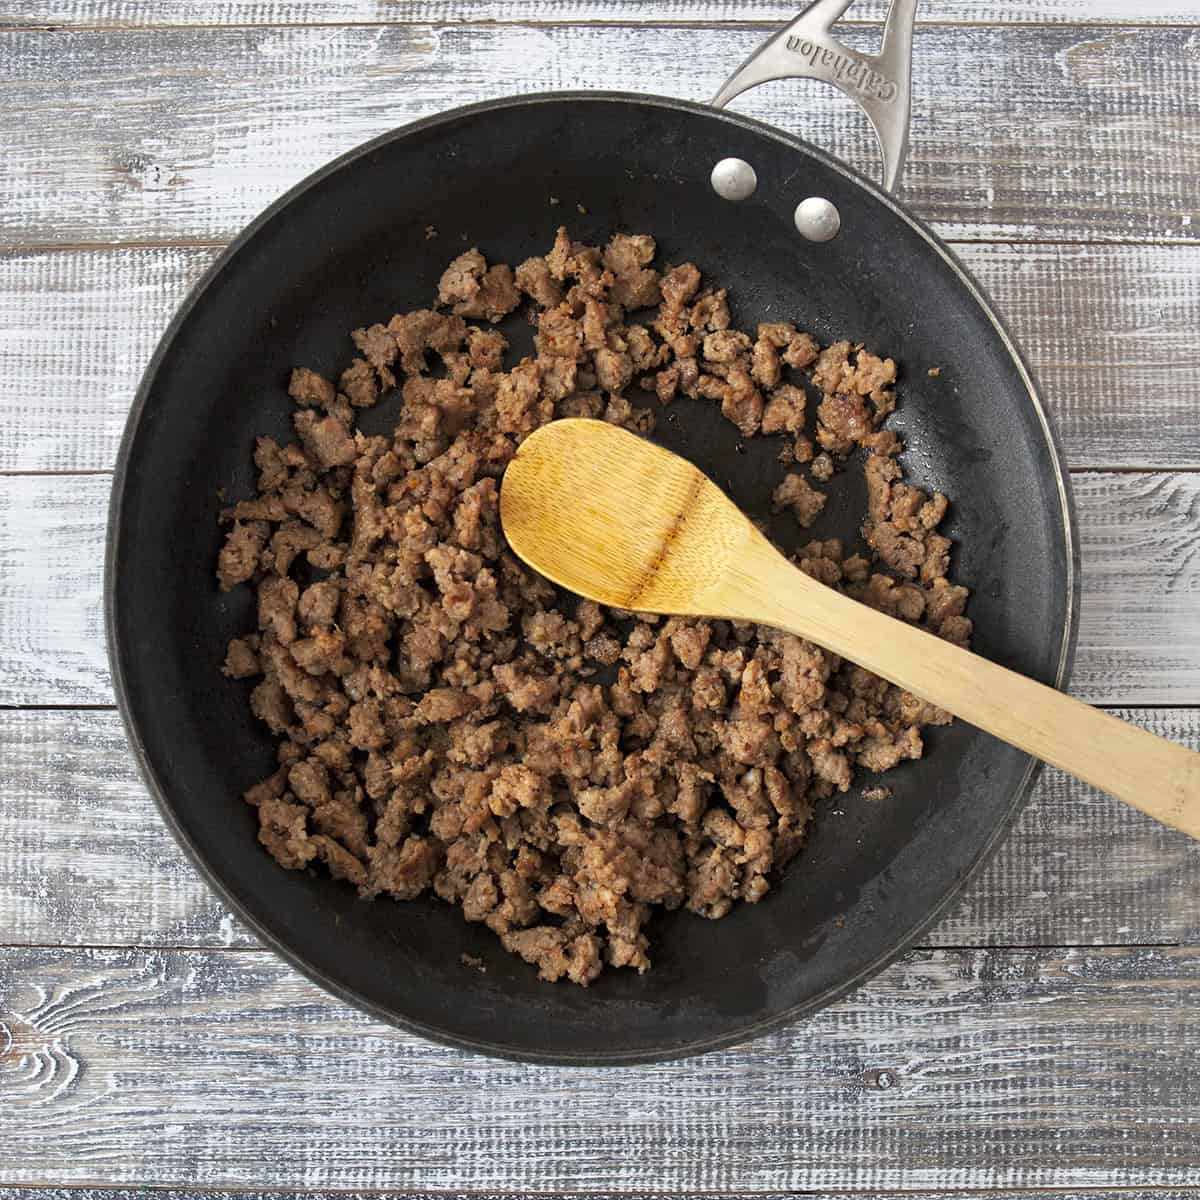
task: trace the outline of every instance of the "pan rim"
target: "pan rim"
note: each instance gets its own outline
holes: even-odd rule
[[[245,907],[181,826],[134,720],[124,665],[125,648],[118,630],[116,584],[120,569],[118,544],[133,445],[162,363],[193,309],[241,249],[292,202],[336,172],[387,144],[478,114],[516,107],[569,102],[608,102],[687,112],[741,127],[815,159],[867,193],[908,225],[948,266],[993,327],[1021,379],[1049,453],[1062,517],[1066,568],[1065,612],[1054,686],[1065,691],[1074,660],[1079,624],[1080,556],[1075,507],[1061,446],[1032,372],[990,298],[953,253],[923,221],[873,181],[828,152],[795,135],[751,117],[678,98],[620,91],[569,90],[513,95],[452,108],[393,129],[347,151],[315,170],[271,203],[230,241],[185,297],[162,334],[140,380],[123,431],[114,468],[107,521],[103,587],[106,646],[115,697],[128,743],[142,778],[172,836],[212,891],[267,948],[319,987],[367,1015],[441,1045],[513,1061],[555,1066],[629,1066],[681,1059],[738,1046],[807,1017],[852,992],[913,948],[992,858],[1024,808],[1043,765],[1031,757],[1002,820],[944,896],[883,953],[848,978],[805,1001],[724,1034],[670,1046],[599,1053],[547,1053],[505,1043],[466,1036],[394,1013],[340,982],[286,944]]]

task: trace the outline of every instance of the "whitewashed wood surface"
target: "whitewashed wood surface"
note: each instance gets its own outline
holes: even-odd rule
[[[74,242],[221,240],[232,235],[278,194],[333,156],[408,120],[463,103],[515,92],[605,87],[706,99],[765,35],[761,27],[574,24],[386,24],[0,30],[0,125],[6,127],[5,170],[0,175],[0,242],[19,246]],[[967,239],[1195,240],[1200,224],[1199,42],[1194,27],[1039,24],[924,25],[915,33],[913,89],[928,101],[916,104],[903,195],[948,236]],[[841,94],[809,82],[777,82],[739,98],[733,106],[803,134],[875,174],[874,144],[864,119]],[[857,26],[845,38],[862,46],[879,34]]]
[[[509,1064],[442,1048],[362,1019],[267,955],[194,950],[10,950],[0,961],[0,984],[14,999],[8,1034],[24,1066],[8,1087],[11,1107],[37,1116],[8,1123],[0,1179],[23,1180],[31,1163],[56,1182],[90,1182],[135,1150],[137,1177],[174,1185],[257,1186],[264,1177],[294,1185],[376,1186],[381,1178],[405,1178],[431,1191],[455,1186],[554,1193],[653,1186],[660,1191],[814,1188],[966,1187],[991,1178],[1027,1186],[1194,1182],[1198,1114],[1192,1101],[1200,1057],[1193,1020],[1200,1001],[1200,952],[1179,948],[929,950],[912,953],[860,992],[798,1027],[759,1039],[753,1049],[711,1053],[693,1064],[568,1070]]]
[[[589,1071],[515,1066],[432,1046],[348,1011],[269,955],[205,888],[161,825],[126,751],[104,657],[99,580],[110,469],[136,380],[170,313],[226,240],[270,200],[328,158],[400,123],[460,102],[517,91],[606,86],[703,98],[792,4],[771,0],[0,0],[0,854],[0,1200],[125,1200],[152,1186],[185,1200],[272,1194],[438,1196],[537,1194],[829,1195],[1030,1200],[1054,1188],[1061,1200],[1200,1200],[1200,846],[1050,770],[1006,845],[920,949],[817,1018],[744,1047],[673,1065]],[[950,239],[1005,312],[1038,372],[1064,442],[1079,506],[1085,589],[1075,692],[1167,736],[1200,747],[1200,5],[1194,0],[922,0],[916,44],[916,109],[906,198]],[[775,85],[739,105],[875,169],[865,125],[842,98],[807,86]],[[860,45],[877,38],[883,0],[857,0],[844,36]]]
[[[210,0],[26,0],[3,17],[3,24],[38,27],[128,28],[176,25],[424,23],[623,23],[633,25],[778,23],[790,19],[799,9],[794,2],[775,0]],[[1189,25],[1197,14],[1192,0],[1006,0],[983,7],[975,0],[922,0],[917,20],[922,23],[1037,23]],[[846,23],[882,20],[888,0],[857,0],[845,16]]]

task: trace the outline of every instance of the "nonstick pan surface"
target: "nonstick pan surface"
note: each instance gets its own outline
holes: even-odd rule
[[[278,867],[256,842],[255,816],[239,795],[274,767],[273,743],[248,713],[247,686],[219,673],[225,642],[253,621],[250,589],[219,595],[214,580],[220,507],[254,491],[251,451],[256,435],[291,438],[286,380],[295,364],[334,374],[353,353],[348,330],[429,303],[444,263],[471,244],[493,261],[517,262],[548,247],[560,222],[579,240],[601,241],[617,230],[652,232],[665,262],[690,259],[731,292],[736,326],[788,318],[825,341],[846,337],[895,356],[903,369],[894,426],[908,444],[904,462],[912,482],[949,495],[956,579],[970,586],[978,652],[1049,683],[1066,684],[1075,627],[1077,572],[1068,484],[1047,418],[1015,349],[976,286],[926,227],[878,189],[817,149],[752,120],[673,100],[595,92],[514,99],[458,110],[382,137],[321,170],[278,202],[242,234],[201,282],[168,329],[143,379],[119,455],[110,521],[106,599],[112,669],[132,748],[169,825],[222,898],[267,942],[318,983],[371,1013],[428,1037],[503,1056],[566,1063],[634,1062],[677,1056],[737,1042],[821,1007],[863,981],[909,946],[959,892],[1016,817],[1037,769],[1028,757],[961,723],[929,731],[927,757],[889,773],[891,800],[864,801],[860,787],[820,807],[807,845],[766,899],[714,923],[680,912],[651,922],[651,972],[608,971],[588,989],[543,983],[486,930],[437,900],[364,903],[343,883]],[[776,439],[738,440],[711,405],[681,401],[660,414],[657,438],[703,467],[752,515],[768,518]],[[825,514],[811,532],[773,519],[771,533],[788,549],[815,535],[856,539],[866,499],[857,469],[836,475]],[[791,221],[796,202],[810,194],[830,198],[842,213],[842,233],[825,245],[802,240]],[[718,198],[708,183],[713,163],[731,155],[752,163],[760,181],[754,197],[738,205]],[[372,410],[360,424],[382,431],[397,414],[395,400]],[[503,326],[519,351],[531,333],[517,316]],[[484,961],[484,973],[463,966],[464,953]]]

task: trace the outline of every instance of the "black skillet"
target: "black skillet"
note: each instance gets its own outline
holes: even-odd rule
[[[970,586],[978,652],[1043,681],[1065,686],[1072,654],[1078,573],[1067,474],[1029,372],[984,295],[938,239],[891,197],[816,148],[755,121],[688,102],[627,94],[581,93],[515,98],[463,108],[380,137],[320,170],[273,205],[238,238],[194,290],[158,345],[133,406],[117,464],[107,550],[106,609],[113,676],[133,751],[168,824],[213,887],[259,936],[315,981],[366,1011],[433,1039],[506,1057],[562,1063],[626,1063],[680,1056],[740,1041],[822,1007],[877,972],[927,929],[996,846],[1019,811],[1038,768],[1029,757],[961,723],[929,733],[927,757],[890,773],[891,800],[866,801],[858,788],[819,811],[809,843],[766,900],[713,923],[680,912],[653,920],[651,972],[610,971],[589,989],[543,983],[481,928],[438,901],[362,903],[346,885],[278,868],[256,843],[254,815],[238,796],[273,767],[272,744],[248,713],[246,688],[218,672],[225,641],[252,621],[249,589],[221,596],[214,585],[218,509],[254,488],[250,452],[255,435],[290,436],[287,372],[298,363],[332,374],[352,355],[347,330],[428,303],[441,268],[465,244],[480,245],[489,259],[515,263],[547,247],[560,220],[581,240],[604,240],[613,230],[652,231],[666,262],[690,258],[733,292],[736,324],[790,318],[825,341],[844,336],[892,354],[902,363],[901,406],[892,423],[907,443],[906,469],[915,481],[950,495],[956,577]],[[884,144],[885,178],[894,182],[903,154],[913,0],[897,0],[882,55],[870,58],[841,47],[827,31],[849,0],[820,0],[738,72],[719,101],[760,79],[798,73],[832,81],[864,103]],[[732,429],[706,405],[674,405],[655,435],[712,474],[750,513],[765,516],[776,447],[760,438],[739,452]],[[818,534],[855,538],[864,500],[857,470],[838,475]],[[753,166],[758,187],[738,204],[717,194],[709,178],[715,164],[733,157]],[[799,233],[793,211],[811,196],[829,202],[840,218],[840,232],[822,243]],[[383,429],[396,414],[394,402],[370,413],[368,427]],[[785,524],[772,530],[785,545],[798,540]],[[726,167],[723,188],[750,176]],[[464,954],[483,961],[485,973],[464,965]]]

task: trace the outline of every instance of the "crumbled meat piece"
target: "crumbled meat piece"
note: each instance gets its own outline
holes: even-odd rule
[[[723,363],[746,363],[751,347],[750,338],[739,331],[726,329],[705,335],[702,345],[703,358],[708,362]]]
[[[245,523],[235,522],[218,557],[217,578],[223,591],[228,591],[238,584],[249,580],[258,569],[260,557],[270,535],[270,528],[266,521],[250,521]]]
[[[610,666],[617,662],[621,655],[621,644],[613,635],[605,634],[590,638],[584,644],[584,652],[588,658],[603,666]]]
[[[295,617],[295,611],[299,593],[298,585],[289,578],[273,576],[263,580],[258,593],[258,620],[260,629],[273,635],[281,643],[285,645],[295,640],[297,632]]]
[[[254,461],[259,471],[258,490],[264,502],[269,503],[269,497],[288,481],[293,467],[306,468],[308,464],[304,455],[294,453],[295,447],[282,448],[271,438],[261,437],[255,440]]]
[[[510,268],[470,249],[451,263],[439,281],[436,305],[353,331],[356,356],[333,382],[302,367],[289,380],[297,442],[256,441],[257,495],[227,509],[216,578],[223,591],[249,582],[256,598],[254,628],[226,643],[224,675],[253,681],[249,709],[278,741],[278,770],[247,791],[264,848],[287,869],[318,868],[369,896],[409,899],[430,892],[484,926],[547,979],[587,985],[605,968],[649,969],[651,911],[684,907],[711,920],[763,897],[803,844],[815,803],[851,786],[856,771],[882,772],[923,753],[922,727],[949,722],[949,714],[800,638],[742,622],[658,616],[565,602],[507,549],[498,513],[499,479],[524,437],[556,416],[598,417],[647,433],[655,416],[630,400],[635,379],[666,405],[680,397],[716,400],[741,437],[785,434],[784,466],[811,463],[810,478],[827,481],[852,450],[865,449],[865,553],[849,553],[836,538],[810,541],[794,557],[810,577],[959,645],[970,639],[966,589],[949,580],[951,541],[938,532],[949,502],[904,481],[897,434],[881,426],[895,402],[896,363],[845,341],[825,348],[788,321],[759,324],[753,338],[733,325],[725,291],[705,284],[692,262],[659,271],[653,237],[619,232],[602,248],[574,242],[562,228],[548,252]],[[762,482],[804,528],[820,517],[826,497],[794,469]],[[506,367],[507,338],[489,326],[526,301],[535,331],[535,355]],[[354,430],[356,411],[373,406],[402,374],[397,422],[389,438]],[[805,371],[820,394],[814,443],[805,433],[806,392],[791,371]],[[657,305],[644,324],[625,324],[627,310]]]
[[[471,296],[456,303],[453,309],[455,314],[465,317],[485,319],[495,324],[519,305],[521,299],[512,269],[504,264],[497,264],[490,267],[484,272],[476,292]]]
[[[641,372],[661,364],[668,352],[665,347],[658,346],[646,326],[634,324],[625,329],[624,338],[629,356],[635,370]]]
[[[505,933],[501,939],[506,949],[519,955],[527,962],[538,967],[540,978],[552,983],[565,976],[575,983],[586,986],[599,975],[603,967],[601,954],[602,942],[596,935],[590,933],[580,934],[573,937],[561,928],[549,926],[537,927]]]
[[[332,624],[336,616],[340,600],[340,591],[336,584],[326,581],[320,581],[311,585],[300,594],[298,602],[298,612],[300,620],[307,627]]]
[[[816,339],[806,332],[799,332],[790,337],[783,354],[783,359],[789,366],[800,369],[810,366],[818,357],[819,347]]]
[[[778,349],[769,340],[760,336],[754,344],[752,354],[752,375],[756,383],[761,387],[769,389],[774,388],[781,382],[782,370]]]
[[[603,254],[604,265],[613,275],[614,279],[609,293],[612,300],[630,310],[648,307],[658,302],[661,296],[658,272],[648,267],[655,257],[656,247],[655,240],[647,235],[629,235],[617,233],[613,236]]]
[[[738,368],[729,368],[723,388],[722,401],[722,415],[736,425],[742,437],[752,437],[759,429],[764,408],[762,396],[748,373]]]
[[[311,840],[317,856],[326,866],[334,879],[344,879],[357,886],[362,887],[367,883],[368,875],[363,862],[332,837],[319,834],[313,836]]]
[[[617,233],[613,235],[603,252],[603,260],[606,267],[613,271],[614,276],[628,275],[652,263],[656,253],[656,242],[650,235]]]
[[[610,392],[622,392],[631,382],[633,375],[633,365],[628,354],[604,348],[596,351],[594,357],[596,376],[599,386]]]
[[[443,356],[457,351],[466,337],[467,329],[461,316],[453,316],[426,309],[394,315],[388,323],[387,329],[394,339],[400,358],[401,367],[406,375],[418,374],[426,369],[426,352],[430,349]]]
[[[862,398],[844,393],[837,393],[823,397],[817,411],[818,424],[817,440],[825,450],[841,455],[848,454],[855,444],[872,431],[871,419]]]
[[[660,285],[664,307],[678,311],[697,294],[701,280],[701,274],[697,266],[691,263],[685,263],[667,271],[663,276]]]
[[[772,493],[773,507],[778,511],[785,509],[791,509],[802,529],[811,526],[824,507],[827,499],[825,494],[815,489],[798,473],[790,471]]]
[[[317,373],[307,368],[295,368],[292,373],[289,384],[289,395],[300,405],[314,407],[327,407],[333,403],[336,397],[336,391],[333,384]]]
[[[707,622],[686,623],[681,623],[669,632],[670,645],[676,657],[686,669],[694,671],[700,668],[714,628]]]
[[[495,400],[496,426],[503,433],[528,433],[548,419],[553,410],[551,405],[543,400],[541,393],[541,382],[536,364],[527,359],[511,372],[502,376]]]
[[[765,342],[778,350],[784,350],[796,334],[795,325],[789,322],[766,322],[758,324],[756,332],[756,340]]]
[[[442,854],[439,844],[433,839],[414,835],[407,837],[399,848],[379,841],[370,848],[368,877],[363,891],[367,896],[384,892],[400,900],[414,899],[429,887],[440,866]]]
[[[229,642],[223,667],[223,673],[230,678],[239,679],[255,676],[262,673],[258,659],[248,639],[234,638]]]
[[[552,276],[546,259],[540,256],[534,256],[526,260],[517,267],[515,274],[515,282],[518,288],[543,309],[553,308],[562,302],[563,296],[562,289]]]
[[[797,434],[803,429],[807,402],[806,396],[802,389],[790,384],[782,384],[773,391],[763,413],[762,420],[762,432],[769,434],[781,432]]]
[[[317,630],[311,636],[300,638],[290,643],[291,656],[300,667],[311,675],[321,676],[330,673],[341,675],[351,669],[350,660],[345,657],[345,636],[338,630]]]
[[[967,647],[974,625],[970,619],[962,616],[949,616],[934,630],[938,636],[957,645]]]
[[[378,399],[378,385],[375,372],[367,361],[361,358],[354,360],[348,368],[343,371],[339,379],[340,390],[344,393],[354,407],[365,408],[373,406]]]
[[[441,276],[438,286],[438,303],[448,305],[469,301],[476,297],[481,289],[481,282],[487,267],[486,260],[477,248],[472,248],[455,258]]]
[[[469,361],[472,368],[481,368],[491,371],[499,371],[503,368],[504,354],[507,348],[507,341],[499,331],[474,328],[468,332],[467,339]]]
[[[569,305],[563,304],[556,308],[543,311],[538,320],[538,331],[535,342],[540,355],[582,361],[585,356],[583,328],[571,313]]]
[[[851,351],[850,341],[842,340],[832,344],[820,351],[815,360],[811,378],[814,384],[826,395],[832,395],[845,388],[845,378],[850,370],[848,359]]]
[[[477,699],[468,693],[452,688],[435,688],[426,692],[412,715],[418,721],[428,723],[445,723],[456,719],[474,710],[478,705]]]
[[[898,437],[893,430],[881,430],[861,438],[861,444],[874,454],[882,456],[896,456],[902,451],[902,445]]]
[[[296,413],[293,418],[296,429],[306,450],[313,455],[323,468],[348,465],[356,460],[357,452],[355,441],[346,424],[333,413],[319,419],[313,412],[305,410]]]
[[[879,399],[884,391],[896,382],[896,363],[890,358],[881,358],[863,350],[858,350],[855,367],[849,383],[859,395],[869,396],[874,400]]]
[[[297,556],[307,551],[310,559],[323,546],[323,539],[320,531],[297,521],[286,521],[272,536],[270,546],[269,563],[275,573],[282,576],[287,574]]]
[[[385,385],[390,386],[395,380],[390,368],[395,361],[399,351],[396,339],[389,328],[381,324],[375,324],[369,327],[353,330],[352,340]]]
[[[292,869],[298,869],[308,864],[316,855],[317,851],[312,838],[307,831],[307,810],[301,805],[290,802],[284,798],[267,797],[258,805],[259,827],[259,840],[282,866]]]
[[[691,310],[690,321],[692,328],[699,332],[724,330],[729,328],[731,321],[725,288],[701,294]]]

